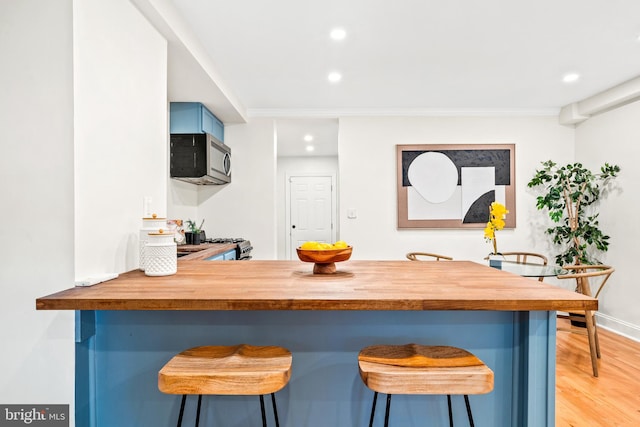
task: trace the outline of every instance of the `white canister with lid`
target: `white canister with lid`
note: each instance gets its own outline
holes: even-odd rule
[[[173,233],[165,232],[162,228],[158,231],[148,233],[148,240],[145,247],[145,274],[148,276],[163,276],[175,274],[177,271],[177,249]]]
[[[157,218],[156,214],[154,214],[150,217],[146,217],[142,218],[142,228],[139,235],[139,267],[141,271],[145,271],[146,263],[146,251],[145,247],[149,239],[149,233],[156,232],[162,229],[167,229],[166,218]]]

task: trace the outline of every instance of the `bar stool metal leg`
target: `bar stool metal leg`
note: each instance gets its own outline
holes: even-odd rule
[[[198,400],[197,409],[197,413],[196,418],[195,427],[199,427],[200,412],[201,408],[202,395],[199,395]]]
[[[469,419],[470,427],[474,427],[474,424],[468,395],[464,395],[465,402],[467,410],[468,417]]]
[[[378,394],[378,392],[374,392],[374,396],[373,399],[371,412],[370,419],[369,427],[372,427],[373,425],[374,418],[376,405]]]
[[[386,406],[385,410],[385,414],[384,427],[388,427],[389,421],[390,408],[391,400],[391,394],[387,394]],[[377,400],[378,392],[374,392],[374,398],[373,398],[371,414],[370,418],[369,427],[372,427],[375,415],[376,404]]]
[[[262,395],[259,396],[260,400],[261,412],[262,419],[262,423],[263,427],[267,427],[266,420],[265,408],[264,401],[264,396]]]
[[[276,427],[279,427],[279,420],[277,410],[276,400],[275,393],[271,393],[272,402],[274,414],[274,416]]]
[[[177,426],[177,427],[181,427],[184,411],[185,404],[187,395],[183,395],[182,397],[181,404],[178,421]]]
[[[385,413],[384,427],[388,427],[389,423],[390,410],[391,398],[392,394],[387,394],[387,397]],[[473,419],[468,395],[464,395],[465,404],[469,421],[470,427],[475,427]],[[372,427],[375,415],[376,404],[378,395],[378,392],[374,392],[369,427]],[[447,395],[447,399],[449,422],[450,427],[454,427],[453,418],[452,406],[451,401],[451,395]],[[275,409],[275,400],[274,402],[274,411]]]
[[[384,427],[388,427],[389,418],[391,399],[392,394],[387,394],[387,398],[385,414],[385,418]]]

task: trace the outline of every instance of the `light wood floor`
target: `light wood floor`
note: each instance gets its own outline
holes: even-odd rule
[[[640,343],[625,338],[601,328],[598,330],[602,357],[599,362],[599,378],[593,378],[587,336],[558,331],[557,339],[556,427],[593,427],[640,426]],[[558,324],[568,327],[568,321],[559,319]]]

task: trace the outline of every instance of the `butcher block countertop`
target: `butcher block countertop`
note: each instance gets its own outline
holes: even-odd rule
[[[40,310],[459,310],[542,311],[597,310],[597,300],[577,293],[468,261],[415,262],[411,261],[362,261],[354,260],[338,263],[336,274],[313,275],[313,264],[296,261],[234,261],[220,262],[195,260],[191,261],[179,261],[177,274],[169,276],[149,277],[137,270],[121,274],[118,278],[89,287],[76,287],[36,299],[36,308]]]

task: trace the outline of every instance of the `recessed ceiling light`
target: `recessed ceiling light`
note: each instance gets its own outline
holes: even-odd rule
[[[563,76],[563,82],[568,83],[572,83],[577,81],[580,77],[580,75],[576,73],[568,73]]]
[[[331,40],[332,39],[338,41],[345,39],[346,35],[346,31],[342,28],[334,28],[330,33]]]
[[[306,145],[306,150],[307,152],[311,152],[314,151],[314,147],[312,145],[308,145],[307,147]]]
[[[340,81],[342,79],[342,75],[340,73],[336,72],[330,72],[328,76],[328,80],[332,83],[336,83]]]
[[[309,134],[306,134],[303,139],[305,140],[303,141],[309,142],[313,140],[313,136]]]

